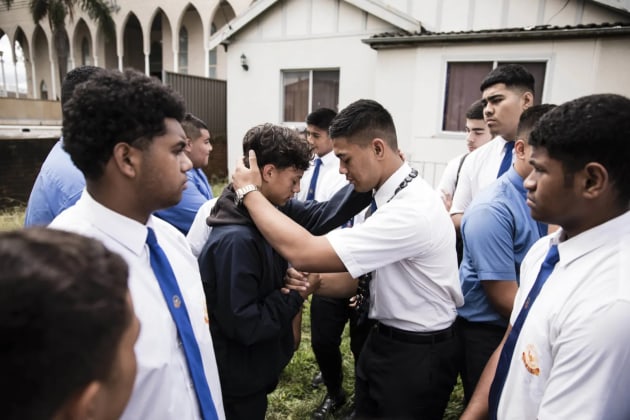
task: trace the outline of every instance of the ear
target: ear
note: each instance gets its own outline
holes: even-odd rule
[[[189,153],[192,151],[192,139],[191,139],[188,137],[186,137],[186,145],[184,149],[184,150]]]
[[[533,93],[529,91],[527,91],[523,93],[521,97],[523,110],[524,110],[534,105],[534,100]]]
[[[88,420],[97,418],[98,397],[102,388],[102,384],[96,381],[92,381],[84,388],[76,393],[72,398],[65,402],[56,414],[54,419],[73,419]]]
[[[261,168],[261,172],[262,180],[265,182],[270,182],[276,170],[276,169],[275,165],[271,164],[266,164]]]
[[[385,143],[383,139],[379,138],[374,138],[372,141],[372,149],[373,149],[376,156],[379,160],[383,158],[385,151]]]
[[[525,140],[520,138],[519,138],[515,140],[514,148],[514,152],[516,156],[517,159],[522,160],[526,159],[525,152],[526,145],[525,144]]]
[[[140,149],[134,148],[127,143],[122,142],[115,144],[112,156],[114,162],[119,171],[129,178],[133,178],[137,175],[139,166],[142,160],[141,156],[142,152]]]
[[[606,191],[610,186],[610,181],[608,173],[605,167],[599,163],[595,162],[591,162],[586,164],[584,168],[581,172],[581,181],[580,186],[582,189],[584,197],[588,199],[593,199],[598,197]]]

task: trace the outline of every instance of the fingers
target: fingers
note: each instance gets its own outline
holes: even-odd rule
[[[257,158],[255,152],[255,151],[250,149],[248,154],[249,164],[250,169],[258,171],[259,170],[257,162]]]

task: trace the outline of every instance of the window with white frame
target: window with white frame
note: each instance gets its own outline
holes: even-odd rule
[[[483,79],[492,69],[504,64],[521,64],[535,77],[535,103],[540,105],[545,81],[546,61],[532,61],[528,62],[510,61],[449,61],[447,65],[445,92],[445,99],[442,126],[443,131],[465,131],[465,115],[467,110],[472,103],[481,98],[480,86]]]
[[[314,110],[325,107],[337,110],[339,98],[339,69],[327,69],[325,70],[313,70],[283,71],[283,122],[304,122],[308,114]]]

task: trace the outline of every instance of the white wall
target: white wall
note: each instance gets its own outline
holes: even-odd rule
[[[242,154],[242,138],[246,131],[255,125],[267,122],[282,123],[282,70],[321,69],[339,68],[340,73],[339,109],[360,98],[375,98],[374,86],[377,52],[360,41],[372,34],[392,30],[391,25],[374,18],[370,18],[362,11],[343,2],[339,3],[333,0],[313,0],[315,6],[310,14],[311,0],[296,0],[289,2],[282,2],[273,7],[260,18],[233,37],[228,49],[228,168],[231,173],[237,160]],[[241,53],[248,57],[249,71],[244,71],[240,65]]]

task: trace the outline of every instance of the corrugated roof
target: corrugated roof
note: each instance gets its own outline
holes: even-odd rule
[[[419,44],[426,44],[431,43],[436,44],[474,42],[484,42],[511,41],[539,39],[584,38],[618,36],[630,36],[630,22],[618,22],[614,23],[586,24],[561,26],[549,25],[542,25],[522,27],[443,32],[432,32],[423,27],[420,31],[413,32],[401,31],[380,33],[362,41],[375,49],[409,47]]]

